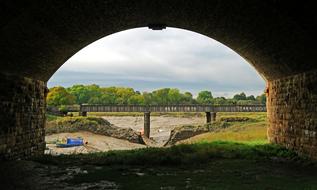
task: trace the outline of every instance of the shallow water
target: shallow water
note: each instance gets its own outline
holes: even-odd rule
[[[238,190],[258,189],[259,190],[282,190],[303,189],[312,190],[317,189],[317,172],[316,168],[290,163],[283,163],[262,161],[231,159],[216,159],[209,163],[202,165],[186,165],[177,167],[157,166],[117,166],[73,165],[63,166],[45,165],[29,161],[9,162],[0,164],[0,179],[2,189],[65,189],[69,190],[78,189],[117,189],[140,190],[170,190],[195,189],[200,190],[215,189]]]

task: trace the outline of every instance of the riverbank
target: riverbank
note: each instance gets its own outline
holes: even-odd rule
[[[99,153],[56,156],[47,155],[42,157],[38,157],[28,161],[4,162],[0,163],[0,171],[7,171],[0,173],[1,186],[5,189],[32,189],[36,190],[61,189],[71,190],[78,189],[109,189],[116,190],[121,189],[133,190],[162,189],[166,190],[175,189],[197,189],[256,190],[283,190],[316,189],[317,185],[316,179],[317,175],[317,169],[315,164],[308,161],[291,151],[276,145],[265,144],[261,145],[226,142],[214,142],[189,145],[178,145],[168,148],[149,148],[125,151],[114,151]]]

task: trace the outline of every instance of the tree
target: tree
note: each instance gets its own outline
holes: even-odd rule
[[[211,92],[209,91],[203,91],[199,92],[197,99],[197,102],[200,104],[212,104],[213,100],[213,97]]]
[[[252,95],[248,96],[247,95],[246,100],[256,101],[255,100],[257,99]]]
[[[243,91],[242,93],[234,95],[233,99],[238,100],[236,101],[241,100],[246,100],[247,98],[246,99],[246,95]]]
[[[179,104],[181,101],[182,97],[180,92],[179,89],[175,88],[173,88],[169,90],[168,95],[168,103],[171,104]]]
[[[152,93],[147,92],[143,92],[142,97],[143,95],[144,100],[144,104],[147,105],[152,105],[153,104],[152,101],[153,103],[153,98]]]
[[[225,97],[217,97],[213,99],[213,103],[216,105],[223,105],[227,104],[227,101]]]
[[[128,104],[131,105],[144,105],[145,101],[143,96],[139,94],[134,94],[136,95],[131,96],[128,101]]]
[[[189,92],[184,92],[186,93],[182,94],[182,98],[181,103],[184,104],[195,104],[196,103],[194,98],[193,100],[193,95]]]
[[[66,91],[67,90],[63,87],[57,86],[59,87],[54,87],[50,89],[48,94],[47,97],[47,104],[52,106],[69,105],[75,104],[75,96],[74,96]]]
[[[169,99],[168,95],[170,90],[170,88],[161,88],[163,89],[159,89],[152,92],[152,102],[151,102],[152,104],[163,105],[167,105],[169,103]]]
[[[116,93],[116,103],[120,105],[127,105],[128,103],[129,98],[134,95],[135,95],[135,92],[133,88],[127,88],[119,87],[121,88],[117,88]]]
[[[76,97],[76,103],[79,104],[89,103],[89,101],[92,97],[94,100],[92,101],[96,101],[96,97],[100,97],[101,95],[101,91],[99,86],[94,84],[92,85],[86,85],[88,86],[80,85],[74,85],[66,90],[68,91],[68,92]]]
[[[261,95],[256,97],[256,100],[261,104],[266,104],[266,94],[264,93]]]

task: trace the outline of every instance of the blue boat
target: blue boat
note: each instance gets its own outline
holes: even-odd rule
[[[57,147],[62,148],[72,147],[79,146],[83,146],[84,144],[84,142],[82,138],[67,138],[66,144],[61,144],[63,143],[57,144],[56,145]]]

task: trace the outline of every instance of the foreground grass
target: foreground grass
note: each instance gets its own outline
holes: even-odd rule
[[[248,123],[240,122],[236,122],[238,123],[232,123],[230,127],[223,129],[216,130],[211,133],[205,133],[180,142],[181,143],[187,143],[208,142],[218,141],[220,140],[227,141],[231,141],[247,143],[256,143],[261,144],[268,143],[267,138],[267,126],[266,122]]]
[[[157,165],[161,166],[165,165],[169,166],[173,166],[191,164],[201,164],[206,163],[216,158],[233,159],[265,160],[269,160],[273,158],[277,158],[285,160],[303,160],[304,158],[300,157],[294,152],[286,149],[277,145],[265,144],[260,145],[251,143],[247,144],[231,142],[218,141],[216,142],[208,143],[186,144],[178,145],[167,148],[147,148],[123,151],[113,151],[97,153],[72,155],[51,156],[47,155],[40,157],[34,158],[34,160],[44,163],[61,165],[68,164],[82,164],[105,165],[149,165],[153,166]]]

